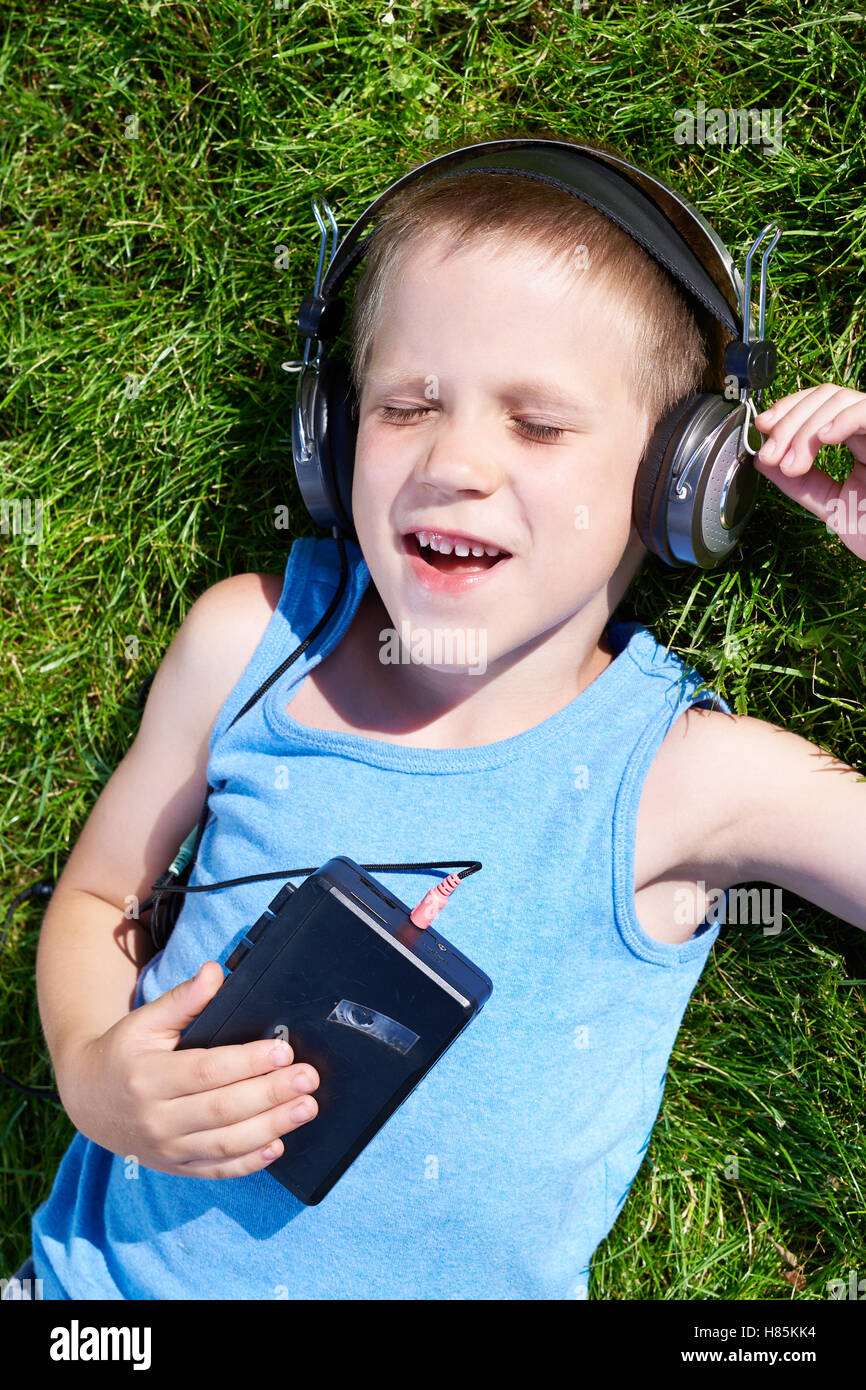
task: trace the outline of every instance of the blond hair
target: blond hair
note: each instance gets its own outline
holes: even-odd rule
[[[649,429],[682,397],[721,383],[713,333],[706,339],[696,312],[667,273],[624,231],[574,195],[536,180],[512,174],[467,173],[452,178],[412,185],[387,206],[372,237],[354,299],[351,332],[351,355],[354,384],[360,396],[370,359],[377,325],[386,305],[391,281],[419,245],[438,237],[444,240],[446,254],[492,238],[499,244],[524,245],[604,285],[635,350],[625,368],[634,403],[648,411]]]

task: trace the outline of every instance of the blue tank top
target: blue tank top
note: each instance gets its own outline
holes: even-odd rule
[[[317,865],[340,853],[360,863],[480,860],[484,866],[455,891],[437,927],[489,975],[495,988],[485,1007],[317,1206],[307,1208],[265,1171],[223,1180],[170,1175],[138,1166],[76,1134],[58,1169],[51,1194],[31,1217],[35,1269],[48,1299],[554,1299],[586,1297],[591,1255],[614,1223],[644,1156],[663,1093],[667,1061],[688,1002],[720,926],[706,922],[683,944],[664,944],[648,936],[637,918],[634,891],[635,838],[640,794],[651,762],[672,722],[692,703],[727,705],[640,623],[610,620],[614,660],[575,699],[537,725],[496,743],[460,748],[416,747],[300,725],[285,710],[294,690],[346,631],[371,577],[358,546],[348,543],[349,583],[327,629],[231,729],[235,714],[312,628],[335,594],[341,568],[335,540],[302,538],[291,547],[281,600],[250,662],[214,723],[209,754],[210,813],[190,883],[203,884],[270,870]],[[186,897],[174,934],[139,976],[134,1008],[192,976],[206,958],[224,961],[279,888],[274,881]],[[381,871],[375,876],[412,907],[442,873]]]

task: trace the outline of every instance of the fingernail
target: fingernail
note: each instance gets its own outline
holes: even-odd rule
[[[284,1041],[278,1041],[271,1050],[270,1055],[271,1060],[277,1065],[282,1065],[286,1063],[290,1060],[290,1050],[288,1044]]]
[[[818,435],[825,435],[831,431],[835,422],[834,420],[830,420],[820,427],[818,431]]]
[[[795,459],[793,451],[789,449],[788,451],[782,459],[780,465],[781,470],[787,473],[791,471],[795,465]]]
[[[262,1157],[267,1160],[271,1160],[277,1157],[281,1151],[279,1141],[275,1141],[262,1151]]]
[[[769,458],[777,451],[777,443],[773,440],[769,440],[762,448],[760,451],[760,455],[764,458]]]
[[[305,1092],[311,1092],[314,1088],[315,1084],[312,1078],[305,1074],[302,1074],[298,1079],[296,1083],[296,1089]]]
[[[291,1118],[296,1121],[306,1120],[310,1118],[313,1112],[313,1107],[309,1098],[299,1102],[290,1112]]]

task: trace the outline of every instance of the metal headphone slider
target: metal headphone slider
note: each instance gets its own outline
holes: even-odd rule
[[[768,261],[782,233],[782,228],[775,222],[766,226],[750,247],[745,264],[743,304],[743,341],[728,344],[725,355],[725,371],[736,378],[740,386],[740,402],[745,408],[741,437],[742,450],[751,456],[755,455],[760,447],[752,448],[748,437],[750,423],[754,423],[757,412],[755,402],[760,400],[763,389],[772,384],[777,372],[777,351],[774,342],[764,339]],[[751,270],[753,255],[770,232],[775,233],[762,255],[759,288],[759,316],[757,341],[751,341]]]
[[[305,297],[300,306],[297,321],[297,331],[301,337],[309,339],[326,340],[336,337],[342,323],[345,306],[340,299],[327,300],[318,295]]]
[[[304,342],[303,358],[300,363],[283,363],[284,370],[300,371],[292,428],[292,446],[296,464],[304,468],[314,463],[311,412],[319,385],[319,375],[324,352],[324,339],[338,331],[345,308],[339,300],[326,299],[321,293],[327,253],[328,269],[333,262],[339,239],[338,225],[332,210],[324,198],[314,197],[311,201],[314,218],[320,232],[318,260],[313,293],[302,301],[297,321],[297,329]],[[315,359],[311,360],[312,345],[315,344]]]
[[[741,388],[759,392],[774,381],[777,368],[777,352],[774,342],[764,339],[767,284],[768,276],[767,269],[768,261],[782,233],[779,224],[771,223],[763,229],[750,248],[745,261],[743,304],[743,340],[729,343],[725,353],[725,367],[727,374],[735,376]],[[762,255],[759,288],[759,316],[757,341],[751,340],[751,268],[754,254],[770,231],[775,233]]]
[[[333,212],[326,200],[317,196],[311,200],[313,215],[320,232],[317,268],[312,295],[305,297],[300,307],[297,322],[297,329],[302,338],[322,340],[336,335],[342,322],[344,307],[340,299],[330,299],[323,296],[321,290],[326,269],[326,255],[329,269],[334,258],[339,239],[338,226]],[[308,360],[309,341],[304,361]]]

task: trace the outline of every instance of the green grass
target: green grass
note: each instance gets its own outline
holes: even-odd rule
[[[279,364],[298,355],[292,319],[312,279],[316,253],[310,195],[329,189],[343,225],[398,172],[439,149],[516,128],[606,139],[679,187],[709,217],[740,260],[757,229],[778,216],[787,230],[773,263],[780,395],[822,381],[864,383],[864,12],[834,3],[615,4],[443,3],[387,3],[125,4],[107,0],[7,0],[0,62],[5,106],[0,174],[3,274],[2,497],[44,500],[44,542],[0,535],[0,646],[4,694],[0,716],[0,907],[31,881],[58,873],[100,789],[136,734],[136,696],[197,594],[231,572],[283,569],[290,537],[274,528],[274,507],[289,505],[292,535],[310,534],[294,484],[287,435],[292,383]],[[862,1099],[866,939],[855,929],[786,894],[786,929],[775,939],[743,928],[725,928],[684,1018],[650,1152],[617,1225],[596,1256],[592,1298],[825,1299],[827,1280],[865,1271]],[[866,623],[862,599],[866,571],[825,528],[766,483],[743,548],[723,570],[697,575],[649,564],[628,599],[632,612],[696,666],[737,711],[776,721],[865,768]],[[46,1196],[73,1129],[60,1108],[0,1092],[1,1269],[10,1273],[29,1250],[29,1214]],[[53,1084],[36,1005],[34,971],[40,909],[21,908],[0,964],[1,1068],[34,1086]],[[748,146],[687,147],[674,142],[675,111],[704,100],[708,107],[783,109],[784,145],[774,158]],[[841,479],[848,454],[826,450],[820,463]]]

